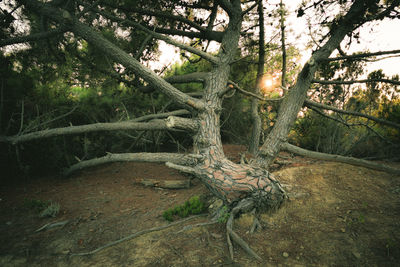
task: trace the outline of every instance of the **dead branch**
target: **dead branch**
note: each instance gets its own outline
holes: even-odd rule
[[[382,51],[366,53],[362,53],[350,55],[348,55],[337,57],[322,59],[324,61],[335,61],[339,60],[356,59],[364,59],[362,58],[377,56],[391,54],[396,54],[400,53],[400,50],[392,50],[390,51]]]
[[[185,189],[190,188],[190,183],[191,185],[190,179],[182,180],[168,180],[148,179],[142,179],[142,181],[140,183],[145,186],[161,188],[168,189]]]
[[[195,160],[194,156],[189,155],[174,153],[131,153],[113,154],[109,153],[106,156],[89,160],[81,161],[71,166],[63,172],[66,177],[76,171],[86,168],[112,162],[134,161],[139,162],[150,162],[159,163],[170,162],[182,164],[192,164]]]
[[[51,229],[57,227],[61,227],[65,226],[68,222],[69,224],[69,220],[64,220],[66,221],[54,222],[52,223],[48,223],[36,230],[35,233],[45,230]]]
[[[153,119],[157,119],[164,118],[171,116],[188,115],[190,114],[190,112],[184,109],[179,109],[181,110],[177,110],[169,112],[153,114],[146,115],[132,119],[131,122],[140,122],[149,120]]]
[[[363,117],[376,122],[398,129],[400,129],[400,124],[385,120],[369,115],[363,113],[352,111],[348,111],[327,105],[319,103],[307,99],[304,101],[304,105],[310,108],[319,108],[327,110],[331,110],[340,113],[354,116]]]
[[[385,165],[381,163],[377,163],[352,157],[349,157],[318,152],[307,150],[293,145],[288,143],[282,144],[282,149],[302,156],[323,160],[339,162],[345,163],[353,165],[360,166],[380,171],[382,171],[398,175],[400,175],[400,169],[393,168],[389,166]]]
[[[195,215],[190,217],[165,225],[159,227],[155,227],[148,229],[143,230],[127,236],[118,240],[114,241],[89,252],[77,253],[71,254],[71,256],[83,256],[92,255],[98,252],[107,248],[135,238],[142,235],[153,232],[158,231],[160,231],[168,228],[188,221],[194,219],[195,219],[200,217],[204,215]]]
[[[133,122],[129,121],[109,123],[98,123],[86,125],[72,126],[67,127],[44,130],[34,132],[20,135],[10,136],[4,136],[0,137],[0,142],[6,142],[16,144],[25,142],[37,139],[41,139],[63,135],[70,135],[83,133],[105,131],[128,130],[175,130],[172,128],[168,127],[166,121],[162,120],[155,120],[148,122]]]
[[[396,85],[400,85],[400,81],[393,80],[387,79],[366,79],[362,80],[353,80],[349,81],[337,80],[312,80],[313,83],[326,84],[326,85],[335,84],[347,84],[362,83],[379,82],[390,83]]]

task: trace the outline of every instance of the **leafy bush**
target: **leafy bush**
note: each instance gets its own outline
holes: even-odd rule
[[[206,210],[206,206],[205,203],[201,200],[199,196],[193,196],[187,201],[183,204],[182,205],[178,205],[172,208],[170,208],[163,212],[163,217],[168,221],[173,221],[175,216],[179,216],[180,218],[184,218],[189,216],[190,215],[200,214]]]

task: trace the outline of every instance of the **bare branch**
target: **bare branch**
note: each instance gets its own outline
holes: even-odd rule
[[[191,73],[187,74],[172,76],[165,78],[165,81],[172,84],[189,83],[203,83],[205,79],[208,74],[204,72],[194,72],[196,73]],[[155,90],[149,85],[145,85],[147,86],[138,87],[139,90],[143,92],[151,92]]]
[[[66,29],[54,29],[56,30],[51,30],[49,31],[32,34],[31,35],[15,37],[6,39],[0,40],[0,47],[1,47],[14,44],[30,42],[53,37],[61,34],[67,31]]]
[[[283,98],[275,98],[273,99],[265,98],[257,94],[255,94],[251,92],[247,91],[243,89],[238,85],[232,81],[229,81],[229,85],[230,84],[236,89],[243,94],[255,98],[264,102],[277,102],[282,101]],[[227,90],[222,92],[221,94],[224,94],[232,88],[228,87]]]
[[[79,170],[90,167],[96,166],[107,163],[116,162],[132,161],[139,162],[149,162],[158,163],[171,162],[177,164],[183,164],[188,165],[193,164],[195,159],[189,155],[174,153],[132,153],[114,154],[108,153],[106,156],[89,160],[81,161],[71,166],[65,171],[64,170],[64,175],[67,176]]]
[[[385,165],[381,163],[377,163],[352,157],[349,157],[338,155],[329,154],[312,151],[301,148],[288,143],[282,144],[282,149],[302,156],[313,158],[330,161],[340,162],[358,166],[360,166],[376,170],[383,171],[399,175],[400,173],[400,169],[393,168],[389,166]]]
[[[252,4],[252,5],[242,12],[242,16],[246,15],[248,13],[256,7],[260,2],[262,5],[262,1],[254,1],[256,2]]]
[[[385,120],[369,115],[363,113],[352,111],[348,111],[337,108],[319,103],[307,99],[304,101],[304,105],[310,108],[314,107],[323,109],[330,110],[340,113],[346,114],[354,116],[363,117],[376,122],[395,128],[400,129],[400,124],[399,124]]]
[[[324,61],[335,61],[339,60],[356,59],[362,59],[366,57],[370,57],[383,55],[392,54],[396,54],[400,53],[400,50],[392,50],[390,51],[386,51],[372,52],[357,54],[343,56],[330,58],[322,59]]]
[[[177,110],[169,112],[146,115],[130,120],[132,122],[140,122],[149,120],[154,119],[166,118],[166,117],[170,116],[187,115],[192,114],[188,111],[183,109],[179,110]]]
[[[141,131],[146,130],[175,130],[167,126],[166,121],[160,120],[154,120],[149,122],[135,122],[129,121],[109,123],[98,123],[85,125],[73,126],[38,131],[26,134],[13,136],[0,137],[0,142],[8,142],[14,144],[16,144],[38,139],[42,139],[52,137],[64,135],[69,135],[85,133],[92,132],[107,131],[126,130],[137,130]],[[180,129],[184,128],[180,125]],[[193,128],[191,125],[189,129]]]
[[[326,84],[326,85],[333,84],[348,84],[361,83],[380,82],[389,83],[397,85],[400,85],[400,81],[393,80],[387,79],[366,79],[362,80],[353,80],[349,81],[337,80],[312,80],[313,83]]]

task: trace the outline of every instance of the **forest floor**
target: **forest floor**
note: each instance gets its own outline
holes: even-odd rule
[[[85,170],[68,178],[43,178],[0,187],[0,266],[299,266],[400,266],[400,177],[364,168],[338,163],[319,161],[286,155],[286,165],[274,172],[292,197],[279,210],[260,215],[262,229],[250,235],[249,230],[253,219],[251,215],[244,215],[235,220],[234,230],[263,258],[261,262],[253,259],[236,245],[234,251],[235,261],[230,260],[226,239],[225,224],[220,223],[187,229],[183,226],[209,221],[205,215],[163,230],[147,233],[87,256],[73,256],[74,253],[87,252],[142,230],[169,224],[161,215],[168,208],[183,203],[192,196],[208,194],[207,188],[194,179],[190,188],[177,190],[146,187],[140,183],[142,179],[175,180],[189,178],[161,164],[139,163],[115,163]],[[55,218],[39,218],[36,206],[51,201],[60,205],[60,211]],[[236,161],[240,158],[237,154],[245,148],[235,145],[225,146],[227,156]],[[37,231],[46,224],[66,221],[65,225]],[[392,165],[400,167],[399,162]]]

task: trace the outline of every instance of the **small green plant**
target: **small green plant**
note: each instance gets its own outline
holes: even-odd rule
[[[57,203],[55,203],[51,202],[45,209],[40,212],[39,217],[43,218],[44,217],[57,217],[55,216],[59,213],[60,207],[61,206]]]
[[[205,203],[201,200],[199,196],[194,196],[184,203],[185,204],[175,206],[174,208],[170,208],[163,212],[163,217],[168,221],[173,221],[175,216],[178,216],[182,218],[189,217],[187,216],[192,215],[199,214],[205,211],[206,209]]]
[[[28,209],[36,212],[39,213],[39,217],[43,218],[44,217],[54,217],[58,214],[60,209],[60,204],[49,201],[45,201],[37,199],[25,199],[24,202],[23,206]]]
[[[230,213],[228,207],[224,205],[221,209],[219,213],[218,222],[221,223],[226,223],[229,217],[230,217]]]

